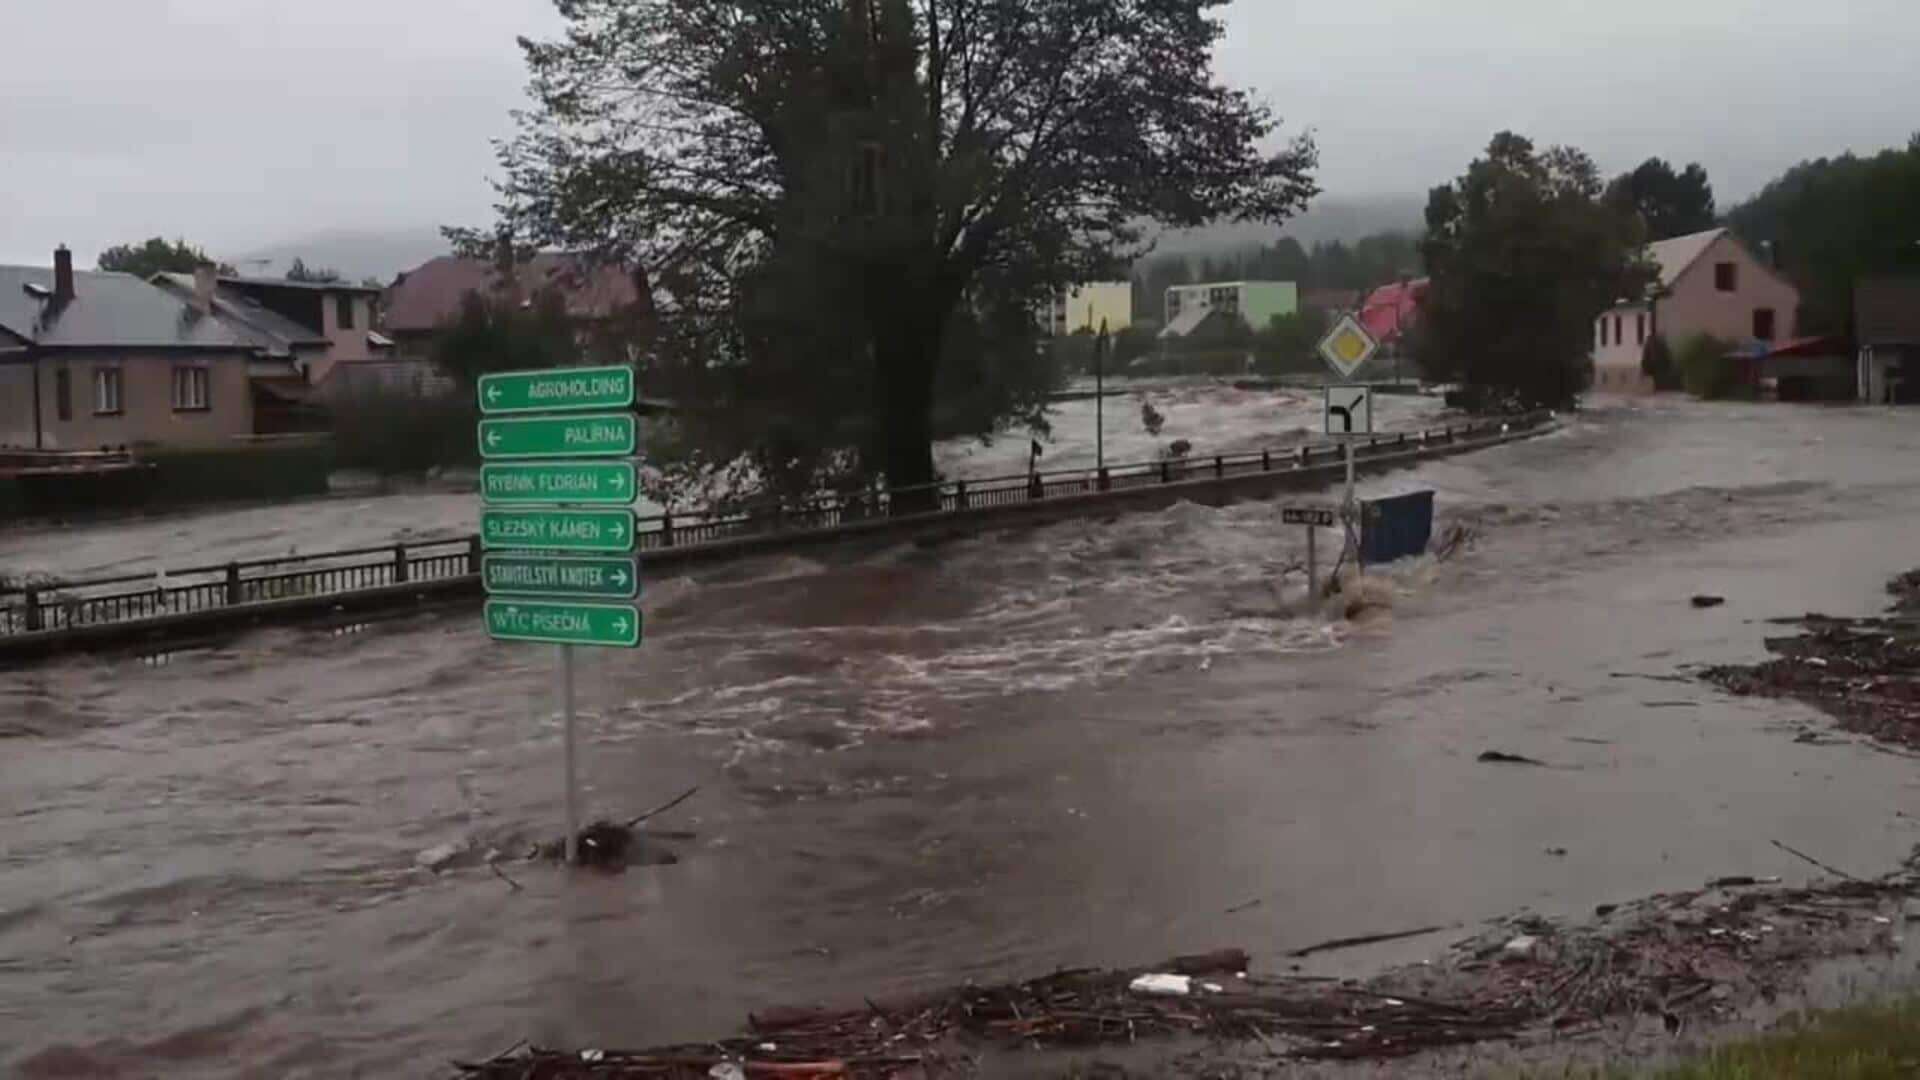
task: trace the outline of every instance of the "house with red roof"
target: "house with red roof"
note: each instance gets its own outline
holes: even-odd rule
[[[1420,305],[1429,288],[1429,278],[1418,278],[1378,287],[1367,295],[1358,314],[1358,320],[1371,336],[1384,347],[1400,342],[1418,323]]]

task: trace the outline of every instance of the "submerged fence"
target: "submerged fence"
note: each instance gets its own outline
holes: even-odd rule
[[[259,618],[273,613],[324,610],[346,601],[410,603],[426,593],[477,591],[482,549],[477,535],[312,554],[240,561],[98,578],[0,583],[0,652],[31,641],[58,648],[58,638],[104,638],[115,626],[131,630],[171,623],[202,625]],[[1202,457],[1177,457],[1098,469],[1051,471],[774,503],[731,514],[664,514],[636,518],[636,547],[658,561],[740,548],[763,550],[791,537],[796,543],[897,525],[936,523],[944,518],[992,520],[1006,511],[1074,499],[1095,507],[1107,501],[1098,495],[1122,496],[1186,483],[1256,477],[1338,465],[1343,453],[1339,444],[1318,444]],[[1369,437],[1355,443],[1356,460],[1403,459],[1513,438],[1549,423],[1549,413]]]

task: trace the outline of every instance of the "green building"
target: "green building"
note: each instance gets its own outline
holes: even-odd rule
[[[1299,292],[1297,283],[1274,281],[1242,281],[1171,286],[1166,292],[1166,321],[1163,336],[1184,337],[1215,312],[1240,317],[1254,330],[1264,329],[1274,317],[1294,314],[1299,311]]]

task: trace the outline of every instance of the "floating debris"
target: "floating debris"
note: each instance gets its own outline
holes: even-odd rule
[[[1809,703],[1834,717],[1845,730],[1911,749],[1920,749],[1920,623],[1910,614],[1920,610],[1920,570],[1896,577],[1887,588],[1896,598],[1893,616],[1842,619],[1812,613],[1790,622],[1803,632],[1764,640],[1773,657],[1756,664],[1718,666],[1706,669],[1700,677],[1736,695],[1789,698]],[[1819,745],[1822,741],[1816,733],[1804,733],[1797,741]]]
[[[1070,970],[1015,984],[965,987],[848,1008],[780,1008],[753,1015],[746,1033],[728,1040],[631,1052],[599,1050],[589,1062],[578,1052],[517,1048],[488,1062],[456,1065],[461,1080],[630,1080],[699,1080],[719,1076],[940,1080],[977,1076],[980,1043],[1036,1049],[1130,1044],[1142,1039],[1180,1035],[1255,1041],[1277,1056],[1295,1059],[1389,1060],[1449,1046],[1591,1030],[1602,1021],[1638,1014],[1658,1016],[1671,1034],[1702,1020],[1725,1020],[1758,999],[1773,999],[1822,958],[1898,949],[1903,906],[1920,895],[1920,852],[1901,870],[1874,880],[1844,880],[1786,889],[1753,875],[1720,876],[1703,888],[1600,907],[1595,921],[1575,926],[1529,914],[1496,921],[1427,962],[1399,968],[1365,982],[1308,976],[1249,976],[1243,950],[1224,950],[1128,971]],[[1179,983],[1187,993],[1148,992]]]
[[[1489,750],[1481,753],[1476,760],[1482,763],[1511,764],[1546,767],[1546,762],[1523,756],[1500,751]]]

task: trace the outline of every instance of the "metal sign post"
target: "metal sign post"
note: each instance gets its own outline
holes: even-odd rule
[[[1349,548],[1358,558],[1359,548],[1355,522],[1355,462],[1352,438],[1372,433],[1371,394],[1367,386],[1330,386],[1326,388],[1326,432],[1343,440],[1346,480],[1345,506]],[[1346,314],[1339,319],[1318,344],[1318,352],[1333,371],[1343,378],[1350,378],[1378,351],[1379,343],[1353,314]]]
[[[1282,511],[1282,524],[1298,524],[1305,527],[1307,547],[1307,563],[1309,582],[1309,598],[1317,597],[1319,593],[1319,582],[1317,552],[1317,532],[1319,528],[1332,527],[1337,524],[1337,515],[1334,510],[1322,507],[1284,507]]]
[[[576,737],[575,680],[574,647],[568,643],[559,646],[563,704],[565,811],[566,830],[564,852],[566,862],[570,865],[576,862],[579,827]]]
[[[1309,525],[1306,530],[1309,589],[1308,594],[1310,604],[1319,598],[1319,580],[1317,558],[1317,529]]]
[[[1357,519],[1356,471],[1354,441],[1373,432],[1371,387],[1363,385],[1330,385],[1325,388],[1324,426],[1327,434],[1342,441],[1345,467],[1345,492],[1343,512],[1347,522],[1347,552],[1353,554],[1357,562],[1359,555]]]
[[[476,433],[483,460],[481,542],[486,551],[480,571],[488,595],[483,614],[490,637],[502,642],[543,642],[557,645],[562,704],[566,834],[563,854],[570,865],[577,861],[581,813],[579,804],[575,648],[579,646],[634,648],[642,639],[642,614],[637,602],[640,585],[635,522],[630,505],[639,496],[636,466],[629,459],[638,447],[638,424],[631,412],[584,412],[629,409],[635,401],[634,372],[625,366],[505,373],[483,376],[477,390],[483,414]],[[567,553],[596,554],[600,557],[568,558]]]
[[[1373,431],[1372,402],[1371,387],[1363,385],[1330,385],[1325,388],[1324,423],[1326,434],[1341,439],[1344,447],[1346,483],[1346,501],[1350,506],[1355,496],[1355,461],[1353,443],[1356,438],[1370,435]]]

